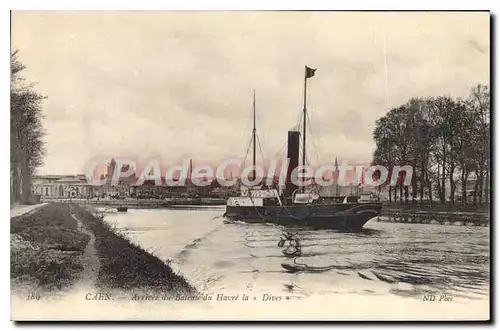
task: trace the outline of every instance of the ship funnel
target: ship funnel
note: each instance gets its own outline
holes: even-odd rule
[[[287,144],[288,148],[287,153],[287,158],[289,159],[289,163],[287,171],[286,184],[284,195],[286,197],[292,197],[293,193],[298,187],[293,183],[292,184],[291,175],[292,171],[298,167],[299,163],[299,156],[300,136],[300,132],[296,131],[288,131],[288,140]]]

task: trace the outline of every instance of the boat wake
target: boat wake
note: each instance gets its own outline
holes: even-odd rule
[[[177,255],[177,261],[180,265],[186,262],[189,255],[192,250],[197,248],[200,244],[217,231],[219,230],[222,225],[220,225],[208,232],[202,237],[194,239],[191,243],[185,246],[184,247]]]

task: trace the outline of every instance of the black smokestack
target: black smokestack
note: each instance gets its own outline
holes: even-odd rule
[[[292,183],[291,176],[292,171],[298,167],[299,163],[299,155],[300,137],[300,133],[297,131],[288,131],[288,146],[287,157],[289,160],[289,165],[287,171],[285,197],[291,197],[293,193],[298,187]]]

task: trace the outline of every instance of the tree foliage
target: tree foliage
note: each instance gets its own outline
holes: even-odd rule
[[[21,202],[26,203],[30,201],[31,195],[31,177],[35,172],[37,168],[43,164],[44,146],[43,140],[42,113],[41,107],[44,97],[35,91],[32,84],[27,84],[20,74],[25,68],[18,58],[18,52],[16,51],[11,54],[11,68],[10,117],[11,121],[10,134],[11,166],[10,170],[11,174],[11,202]]]
[[[448,201],[455,202],[457,188],[460,188],[462,203],[467,204],[468,181],[476,178],[472,196],[474,203],[489,201],[490,154],[490,92],[488,86],[478,85],[471,89],[469,96],[465,99],[454,99],[448,96],[413,98],[403,105],[389,110],[387,114],[377,120],[373,134],[376,146],[372,162],[387,167],[390,173],[394,166],[412,165],[414,170],[411,187],[403,187],[401,179],[397,183],[400,193],[399,197],[402,201],[404,189],[404,201],[408,201],[410,188],[412,197],[432,200],[435,195],[441,203]],[[397,189],[389,187],[390,198],[397,199]]]

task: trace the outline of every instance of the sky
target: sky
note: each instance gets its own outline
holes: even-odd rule
[[[404,104],[410,97],[446,95],[465,98],[473,85],[490,83],[490,13],[402,12],[64,12],[27,12],[13,11],[12,16],[12,48],[19,50],[19,58],[27,67],[22,76],[35,84],[35,89],[47,97],[43,105],[46,150],[45,163],[39,170],[40,174],[82,174],[91,160],[114,157],[134,158],[139,164],[156,157],[164,164],[178,164],[185,158],[191,158],[195,164],[216,164],[227,158],[244,158],[251,135],[253,90],[256,89],[257,132],[261,143],[257,154],[269,159],[279,155],[286,141],[287,132],[296,125],[303,107],[304,65],[317,69],[315,76],[307,80],[307,107],[310,120],[307,151],[312,164],[334,163],[335,157],[350,162],[370,162],[375,146],[372,137],[374,122],[391,108]]]

